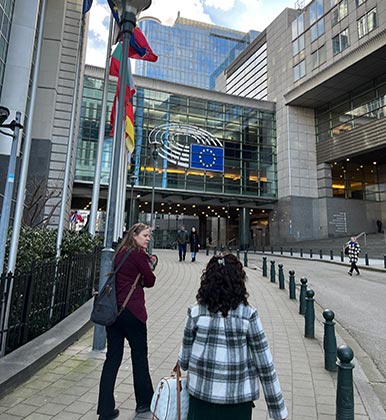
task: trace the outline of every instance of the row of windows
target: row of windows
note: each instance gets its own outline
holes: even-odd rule
[[[377,26],[377,14],[376,7],[368,12],[357,21],[358,35],[361,38],[374,30]],[[332,38],[332,46],[333,56],[343,51],[349,47],[349,32],[348,28],[346,28]],[[317,50],[311,53],[311,69],[313,70],[322,64],[326,62],[326,47],[324,45]],[[294,65],[293,72],[294,82],[305,76],[306,70],[304,55],[300,57],[301,61]],[[301,37],[293,42],[294,47],[298,48]],[[338,6],[342,3],[341,1]]]
[[[2,0],[0,3],[0,95],[1,93],[3,84],[3,80],[6,62],[6,58],[8,47],[11,24],[14,5],[15,0]]]
[[[317,140],[321,141],[351,130],[379,119],[385,118],[386,114],[386,82],[374,88],[374,87],[352,98],[345,100],[330,108],[317,110],[316,115]]]

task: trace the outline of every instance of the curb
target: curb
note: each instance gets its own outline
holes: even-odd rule
[[[43,367],[60,353],[77,340],[93,325],[90,319],[90,315],[93,303],[93,299],[91,299],[83,305],[45,333],[39,336],[0,359],[0,399],[10,392],[16,387],[32,377],[37,371]]]

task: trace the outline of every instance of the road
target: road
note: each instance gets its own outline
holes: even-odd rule
[[[307,278],[309,287],[315,291],[315,300],[324,309],[328,308],[334,311],[336,320],[355,340],[371,358],[385,379],[386,377],[386,280],[386,272],[373,271],[360,267],[360,275],[353,274],[352,278],[348,273],[348,264],[335,264],[313,260],[306,260],[287,258],[275,255],[267,254],[268,276],[270,276],[270,261],[274,260],[277,268],[278,264],[283,264],[284,271],[287,282],[289,270],[294,270],[297,284],[302,276]],[[255,263],[258,268],[262,267],[262,255],[250,254],[249,258],[250,264]]]

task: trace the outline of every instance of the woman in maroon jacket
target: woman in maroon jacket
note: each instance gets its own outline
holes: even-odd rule
[[[147,316],[143,287],[153,287],[156,279],[148,255],[145,251],[148,246],[151,234],[150,227],[140,222],[132,226],[116,250],[114,265],[117,266],[127,251],[131,249],[129,256],[116,276],[116,290],[118,307],[122,305],[139,272],[141,277],[137,287],[131,297],[125,308],[114,324],[106,328],[107,336],[107,351],[106,358],[103,368],[100,382],[98,408],[99,420],[112,420],[119,416],[119,410],[115,407],[114,388],[117,375],[123,357],[124,347],[124,338],[128,340],[131,350],[131,354],[136,404],[136,413],[148,412],[153,393],[153,388],[149,372],[147,341],[147,331],[146,324]]]

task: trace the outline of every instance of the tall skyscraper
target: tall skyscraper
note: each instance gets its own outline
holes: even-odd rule
[[[156,18],[143,18],[139,24],[154,52],[160,57],[156,63],[150,63],[146,61],[136,61],[134,73],[143,76],[206,89],[214,89],[214,82],[220,68],[225,69],[239,53],[245,49],[258,34],[255,30],[246,33],[191,20],[178,16],[173,26],[162,25]]]

